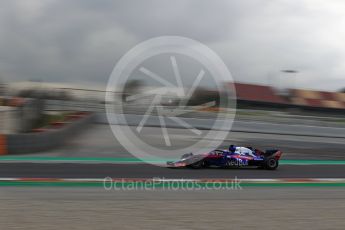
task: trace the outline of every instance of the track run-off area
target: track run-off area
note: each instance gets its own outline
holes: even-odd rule
[[[263,170],[252,168],[217,169],[215,168],[195,170],[189,169],[171,169],[164,167],[159,167],[151,164],[159,164],[164,165],[165,161],[158,159],[138,159],[131,155],[114,137],[108,125],[98,125],[91,125],[91,127],[83,133],[68,141],[64,145],[50,151],[32,154],[0,156],[0,180],[2,185],[14,185],[13,181],[17,181],[16,185],[32,180],[41,179],[40,183],[35,182],[30,184],[51,184],[60,179],[71,179],[78,180],[95,179],[100,181],[107,177],[114,179],[152,179],[197,180],[203,179],[220,180],[224,179],[231,180],[237,178],[241,179],[270,180],[285,180],[284,183],[292,183],[292,179],[296,185],[296,180],[304,180],[303,184],[307,184],[308,180],[322,179],[322,186],[327,178],[327,185],[341,185],[345,176],[345,158],[344,153],[345,143],[343,138],[310,137],[296,137],[292,135],[282,135],[236,132],[230,133],[220,148],[225,148],[230,144],[255,147],[261,149],[266,149],[274,147],[281,149],[284,153],[278,169],[274,171]],[[169,128],[169,133],[173,142],[186,144],[190,141],[196,141],[186,130]],[[160,129],[147,127],[145,138],[153,144],[158,145],[162,142]],[[279,181],[272,182],[282,184]],[[60,183],[66,185],[66,182]]]

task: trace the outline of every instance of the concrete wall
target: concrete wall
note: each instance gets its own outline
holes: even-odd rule
[[[19,108],[16,107],[0,106],[0,133],[3,134],[9,134],[18,132],[20,128],[20,118],[19,116],[20,112]]]
[[[23,99],[24,103],[17,106],[0,106],[0,134],[10,134],[30,131],[37,123],[42,117],[44,109],[44,100],[27,98]]]
[[[81,131],[85,128],[87,124],[92,123],[95,115],[88,115],[88,116],[67,124],[60,128],[56,129],[50,129],[46,131],[38,133],[29,133],[15,134],[3,135],[5,142],[6,147],[4,148],[6,152],[0,154],[20,154],[36,152],[42,151],[58,147],[64,144],[64,142],[77,133]]]

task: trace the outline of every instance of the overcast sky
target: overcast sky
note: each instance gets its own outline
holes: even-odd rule
[[[273,79],[273,84],[278,85],[285,79],[286,84],[297,85],[307,88],[330,90],[337,90],[345,86],[345,0],[214,0],[203,1],[199,0],[183,1],[159,0],[155,1],[133,0],[0,0],[0,77],[7,81],[40,80],[48,82],[66,82],[105,85],[114,66],[121,56],[132,47],[140,42],[153,37],[167,35],[185,36],[202,42],[215,51],[224,61],[237,81],[266,84]],[[292,69],[300,71],[297,75],[282,74],[281,69]]]

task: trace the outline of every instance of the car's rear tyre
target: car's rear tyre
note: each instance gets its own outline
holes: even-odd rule
[[[265,169],[272,170],[278,169],[277,168],[279,164],[278,160],[277,160],[273,157],[268,158],[265,162]]]

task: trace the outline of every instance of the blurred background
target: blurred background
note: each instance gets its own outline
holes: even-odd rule
[[[72,3],[65,1],[2,1],[0,33],[4,35],[0,39],[0,59],[1,133],[30,132],[31,129],[44,126],[47,116],[54,117],[58,111],[102,111],[104,107],[105,87],[110,74],[117,61],[131,48],[140,42],[153,37],[165,35],[175,35],[188,37],[204,43],[216,52],[224,61],[232,73],[238,99],[239,118],[262,119],[301,119],[310,120],[309,116],[322,121],[339,121],[340,126],[344,107],[345,55],[343,23],[345,19],[343,13],[345,6],[343,2],[335,0],[328,3],[321,1],[261,1],[257,0],[248,2],[230,1],[220,1],[216,4],[205,1],[178,1],[172,4],[167,1],[97,1],[76,1]],[[117,94],[129,95],[144,89],[145,82],[134,81],[126,86],[126,90]],[[213,95],[212,89],[203,88],[195,92],[194,99],[199,100]],[[196,77],[187,69],[184,79]],[[170,70],[160,68],[162,75],[168,75]],[[175,101],[168,99],[165,104]],[[160,67],[160,63],[156,63],[156,67]]]
[[[223,229],[229,226],[250,229],[309,229],[344,229],[345,106],[345,0],[216,0],[125,0],[0,0],[0,229],[112,229],[160,229],[164,228],[183,229]],[[161,150],[174,150],[175,155],[164,156],[172,159],[185,153],[180,150],[203,139],[221,141],[214,148],[228,148],[230,144],[264,149],[280,149],[283,153],[278,170],[232,169],[173,170],[144,163],[142,159],[137,159],[124,144],[135,146],[137,141],[124,142],[114,137],[112,130],[122,130],[127,125],[118,118],[123,116],[131,131],[144,142]],[[232,79],[215,82],[208,69],[201,67],[199,63],[176,54],[163,55],[143,62],[127,81],[107,89],[107,84],[115,66],[127,52],[140,43],[160,36],[180,36],[195,40],[207,46],[221,58],[231,73]],[[102,181],[106,177],[148,180],[154,178],[167,178],[177,181],[183,178],[194,180],[240,179],[257,181],[240,191],[209,190],[205,191],[105,191]],[[232,124],[231,133],[222,125],[214,126],[216,118]],[[151,159],[153,163],[166,164],[165,160]],[[214,131],[215,136],[204,138],[208,131]],[[110,119],[106,115],[108,105],[112,108]],[[207,142],[196,150],[203,150]],[[106,100],[106,95],[111,95],[111,100]],[[221,99],[232,102],[224,104]]]
[[[81,85],[59,84],[44,82],[1,82],[1,132],[7,134],[13,133],[30,132],[37,128],[41,128],[48,124],[46,119],[57,120],[61,119],[60,115],[75,111],[86,111],[98,113],[105,113],[105,89],[91,88],[86,88]],[[337,91],[326,91],[305,89],[302,85],[298,88],[282,87],[276,87],[267,85],[238,82],[224,82],[224,90],[229,85],[236,90],[237,104],[237,119],[243,119],[284,122],[299,122],[307,124],[314,123],[320,125],[344,126],[345,93],[341,89]],[[129,80],[123,87],[122,91],[114,92],[115,98],[114,105],[123,105],[124,113],[144,114],[152,101],[150,93],[154,87],[149,87],[140,80]],[[213,88],[198,87],[186,104],[191,108],[211,101],[219,101],[219,92]],[[206,118],[214,114],[228,111],[222,106],[218,102],[211,108],[199,108],[192,113],[187,113],[183,116],[202,116]],[[186,100],[186,98],[165,94],[159,104],[167,108],[176,108],[181,100]],[[133,101],[127,101],[126,98],[135,95],[141,95]]]
[[[214,82],[205,80],[194,89],[189,99],[175,93],[182,87],[174,82],[170,85],[170,93],[163,93],[160,101],[154,104],[168,110],[172,110],[182,103],[186,105],[178,116],[203,120],[191,122],[196,126],[210,128],[215,117],[236,113],[236,122],[258,122],[234,124],[233,131],[244,131],[269,133],[308,134],[320,133],[341,136],[342,130],[331,129],[344,127],[345,93],[345,47],[342,42],[345,36],[343,29],[345,4],[336,0],[327,3],[322,1],[263,1],[257,0],[248,2],[230,1],[220,1],[214,4],[209,1],[178,1],[173,4],[167,1],[76,1],[72,3],[65,1],[34,1],[3,1],[0,19],[0,51],[0,133],[7,135],[7,147],[2,150],[3,154],[29,152],[30,137],[25,142],[22,135],[16,138],[15,134],[43,133],[73,123],[70,118],[83,112],[93,116],[92,123],[106,124],[105,107],[109,102],[105,101],[107,81],[117,61],[134,46],[150,38],[167,35],[184,36],[201,42],[217,53],[227,66],[234,78],[221,82],[222,88],[219,92],[214,86]],[[148,96],[153,88],[162,86],[143,72],[135,71],[132,78],[124,84],[113,86],[114,102],[114,113],[144,115],[154,99]],[[198,73],[195,62],[179,57],[177,62],[185,90],[191,87]],[[166,80],[174,76],[173,69],[164,63],[164,56],[142,63],[145,67]],[[54,144],[32,149],[38,152],[62,145],[62,140]],[[219,103],[222,97],[230,100],[237,99],[237,107]],[[259,122],[283,125],[276,128],[261,127]],[[127,116],[132,125],[139,125],[139,117]],[[311,130],[308,126],[329,127],[325,130]],[[303,130],[298,130],[286,125],[304,125]],[[206,108],[199,106],[211,101],[216,103]],[[224,95],[225,91],[231,91],[232,96]],[[151,111],[152,116],[157,115],[157,111]]]

